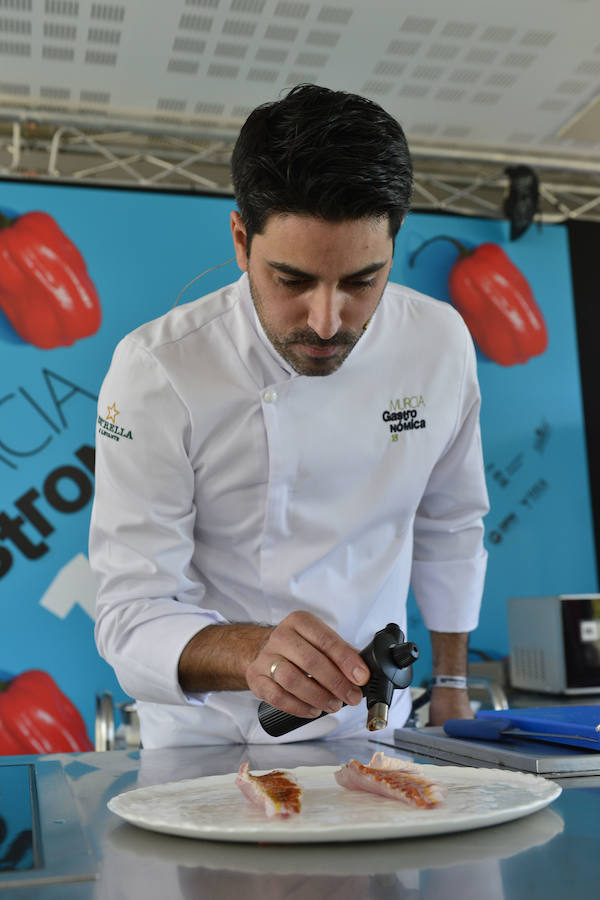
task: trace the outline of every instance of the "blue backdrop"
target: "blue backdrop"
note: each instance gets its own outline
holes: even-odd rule
[[[394,277],[427,294],[449,301],[448,275],[457,258],[457,250],[448,242],[440,241],[423,250],[412,269],[407,260],[422,241],[439,234],[449,234],[471,248],[488,241],[499,244],[528,280],[548,328],[548,350],[523,364],[508,367],[498,365],[478,353],[478,372],[482,396],[481,428],[491,510],[486,520],[486,544],[489,560],[480,626],[471,638],[471,646],[501,657],[508,652],[506,601],[507,597],[598,591],[598,586],[573,298],[571,284],[567,228],[560,226],[531,227],[518,241],[510,242],[507,222],[432,215],[412,215],[407,222],[406,231],[398,247]],[[411,627],[414,639],[426,648],[427,637],[412,604]]]
[[[4,514],[0,543],[0,669],[15,673],[30,668],[46,669],[79,707],[93,735],[94,694],[111,689],[117,702],[124,698],[111,670],[97,655],[93,639],[93,589],[86,556],[93,481],[89,454],[94,442],[95,399],[117,341],[134,327],[169,310],[182,288],[197,274],[233,257],[229,228],[230,199],[3,182],[2,207],[17,214],[40,209],[50,214],[81,251],[100,297],[104,317],[99,332],[66,348],[41,350],[21,340],[0,311],[0,514]],[[491,504],[486,539],[490,560],[481,621],[471,645],[501,655],[508,652],[505,603],[509,595],[596,591],[597,585],[573,303],[566,230],[560,226],[532,228],[518,242],[510,243],[505,222],[412,213],[398,237],[392,278],[448,301],[447,277],[457,255],[451,243],[438,242],[425,249],[412,269],[407,259],[425,238],[447,233],[473,247],[488,240],[500,244],[528,279],[549,329],[548,351],[522,365],[503,367],[480,356],[483,443]],[[209,273],[184,292],[183,303],[239,277],[234,262]],[[417,681],[426,676],[431,665],[427,638],[413,604],[409,607],[411,637],[422,645],[423,657],[416,671]]]

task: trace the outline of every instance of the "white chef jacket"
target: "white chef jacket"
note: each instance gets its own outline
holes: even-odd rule
[[[113,666],[123,690],[137,700],[144,747],[347,737],[365,733],[365,703],[313,721],[277,740],[269,737],[257,721],[258,699],[249,691],[186,696],[177,682],[178,659],[187,642],[208,623],[231,622],[275,624],[296,608],[314,612],[358,650],[367,645],[376,631],[395,620],[406,634],[406,597],[410,582],[427,628],[439,631],[470,631],[477,625],[486,563],[482,518],[488,510],[479,427],[479,394],[473,345],[464,322],[450,305],[389,283],[368,328],[339,370],[325,377],[298,375],[274,349],[256,316],[245,274],[237,282],[138,328],[119,343],[100,393],[97,424],[96,483],[90,538],[90,560],[97,579],[96,642],[102,656]],[[387,733],[403,724],[410,708],[409,691],[396,691]]]

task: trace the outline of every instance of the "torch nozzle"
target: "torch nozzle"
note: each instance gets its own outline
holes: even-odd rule
[[[376,731],[387,727],[389,706],[383,702],[376,702],[369,708],[366,726],[369,731]]]

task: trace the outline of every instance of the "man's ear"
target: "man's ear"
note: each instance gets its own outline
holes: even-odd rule
[[[247,238],[246,230],[240,214],[237,210],[233,210],[230,217],[231,231],[237,264],[242,271],[247,271],[248,267]]]

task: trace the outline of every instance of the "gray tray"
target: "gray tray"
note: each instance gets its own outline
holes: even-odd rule
[[[526,739],[508,738],[498,741],[469,741],[447,736],[441,727],[424,727],[420,728],[403,728],[394,730],[394,739],[389,745],[432,759],[464,765],[500,767],[537,774],[550,778],[589,775],[600,775],[600,753],[589,753],[573,748]]]

